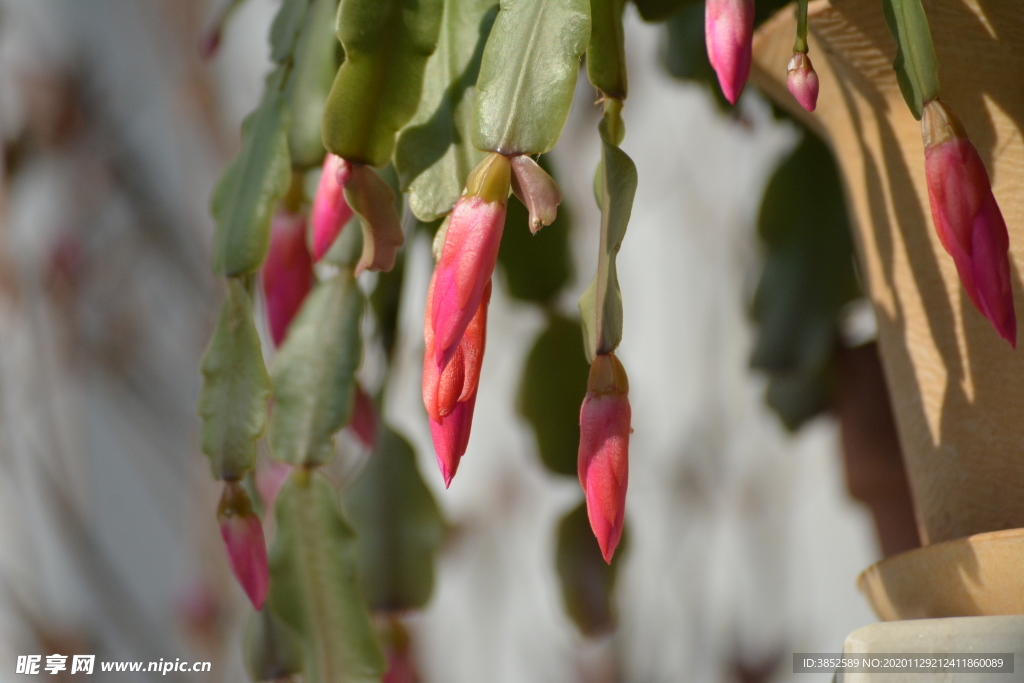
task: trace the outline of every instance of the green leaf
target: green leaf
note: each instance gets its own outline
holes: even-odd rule
[[[768,402],[792,430],[828,406],[834,381],[832,363],[841,311],[850,302],[861,296],[854,266],[853,246],[839,171],[830,149],[811,133],[805,132],[803,140],[769,180],[760,210],[758,231],[765,244],[764,266],[753,301],[752,313],[757,330],[751,366],[769,373]]]
[[[541,154],[553,148],[567,119],[574,94],[581,57],[586,49],[591,33],[590,0],[503,0],[484,51],[477,85],[478,91],[472,141],[477,148],[509,155],[522,154]]]
[[[279,90],[285,75],[279,68],[268,77],[262,104],[243,121],[241,150],[223,174],[212,196],[211,210],[217,226],[214,241],[214,270],[217,275],[232,277],[255,272],[263,263],[269,246],[270,226],[276,203],[287,191],[292,181],[287,139],[289,119],[286,103]]]
[[[485,155],[471,144],[470,135],[477,92],[476,83],[484,47],[497,11],[497,0],[446,1],[437,49],[427,64],[419,108],[407,127],[400,133],[395,153],[395,163],[403,189],[409,190],[409,207],[418,219],[429,222],[451,211],[462,191],[469,173]]]
[[[257,612],[251,612],[248,618],[244,636],[244,656],[246,669],[251,679],[258,682],[270,682],[279,681],[301,673],[302,661],[302,643],[297,633],[275,616],[272,609],[267,608]]]
[[[624,39],[623,20],[624,0],[591,0],[592,28],[590,39],[586,54],[587,73],[591,84],[607,96],[625,100],[627,94],[627,74]]]
[[[505,227],[501,242],[498,259],[504,270],[509,292],[514,298],[541,304],[551,302],[566,284],[572,275],[572,264],[569,242],[569,232],[571,225],[571,215],[564,203],[560,206],[555,220],[548,226],[534,234],[530,231],[528,210],[514,195],[508,199]],[[549,174],[552,170],[542,156],[538,162]]]
[[[634,162],[621,150],[608,142],[603,130],[602,141],[602,159],[597,172],[597,197],[602,217],[598,268],[594,279],[581,298],[579,304],[584,330],[584,343],[588,360],[592,361],[595,355],[612,352],[622,340],[622,305],[615,260],[625,234],[637,185],[637,172]]]
[[[434,51],[438,40],[444,4],[442,0],[345,0],[340,7],[338,17],[338,36],[344,46],[346,59],[338,71],[324,111],[323,133],[326,149],[352,162],[379,167],[385,166],[391,157],[397,132],[407,124],[418,108],[427,60]]]
[[[370,616],[357,581],[358,552],[356,535],[340,514],[335,488],[316,470],[296,469],[288,478],[278,494],[275,505],[276,533],[269,559],[271,580],[268,604],[278,618],[298,633],[302,641],[303,683],[379,683],[385,669],[385,662],[371,625]]]
[[[579,419],[582,403],[586,393],[589,365],[580,347],[581,327],[579,322],[560,317],[553,317],[544,331],[539,335],[527,357],[520,386],[517,407],[518,411],[533,427],[540,457],[549,470],[563,475],[576,476],[579,439]]]
[[[360,477],[344,495],[345,508],[359,539],[359,573],[364,596],[371,610],[397,611],[423,608],[430,598],[434,579],[434,556],[443,538],[444,524],[437,504],[422,478],[417,466],[413,449],[403,436],[384,426],[379,434],[376,448]]]
[[[556,565],[564,602],[567,612],[585,636],[592,637],[608,634],[615,628],[616,616],[612,600],[619,560],[623,555],[628,539],[624,532],[615,557],[610,565],[605,563],[590,526],[585,503],[581,504],[564,517],[559,526],[556,553]]]
[[[361,360],[362,349],[360,327],[363,309],[363,296],[350,272],[344,271],[317,286],[304,302],[272,364],[274,406],[271,418],[270,436],[273,456],[277,459],[295,465],[313,466],[329,462],[335,455],[333,435],[347,424],[350,417],[355,388],[354,374]]]
[[[282,0],[282,4],[278,11],[272,24],[270,33],[271,59],[278,64],[283,63],[292,56],[307,16],[310,0]]]
[[[901,91],[908,106],[916,119],[921,120],[924,104],[939,96],[938,64],[926,15],[921,0],[882,0],[883,12],[889,30],[897,44],[897,54],[893,64]]]
[[[315,166],[322,160],[324,153],[321,130],[324,106],[338,67],[337,59],[338,45],[333,28],[333,21],[338,4],[338,0],[312,0],[299,37],[294,49],[294,64],[285,93],[291,115],[288,139],[292,165],[303,168]]]
[[[256,442],[266,426],[267,400],[270,395],[270,380],[264,364],[259,337],[253,322],[251,300],[243,284],[235,279],[230,279],[214,333],[202,360],[201,369],[204,379],[199,399],[199,413],[203,419],[201,442],[203,452],[209,457],[213,476],[218,479],[238,480],[255,464]]]

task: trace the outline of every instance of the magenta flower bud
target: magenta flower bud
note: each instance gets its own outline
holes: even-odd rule
[[[349,424],[349,428],[366,448],[372,451],[375,447],[377,431],[377,418],[372,399],[367,395],[362,386],[357,383],[356,386],[351,419]]]
[[[275,346],[279,346],[286,335],[289,326],[311,288],[313,280],[313,265],[306,244],[305,218],[300,214],[295,214],[280,209],[273,219],[269,250],[263,269],[262,281],[271,336]]]
[[[711,65],[715,71],[723,93],[730,103],[736,104],[751,70],[753,25],[755,11],[754,0],[706,0],[705,9],[705,33],[707,52]]]
[[[442,371],[435,362],[434,343],[435,339],[430,311],[426,312],[424,328],[425,350],[422,389],[425,406],[427,410],[436,456],[446,487],[450,485],[468,445],[486,339],[486,317],[491,291],[489,281],[475,314],[466,330],[452,359]],[[436,272],[427,294],[429,300],[437,277]]]
[[[319,261],[328,251],[346,224],[353,217],[353,211],[344,198],[344,186],[348,179],[351,169],[348,163],[343,158],[327,152],[323,163],[322,172],[312,206],[311,218],[313,237],[313,251],[315,260]]]
[[[932,218],[941,243],[953,259],[963,286],[974,305],[991,323],[999,335],[1016,347],[1016,323],[1008,255],[1009,240],[1006,225],[992,192],[989,177],[977,151],[968,138],[962,125],[952,110],[936,99],[925,105],[921,122],[925,149],[925,164]]]
[[[628,399],[628,381],[624,368],[614,355],[610,353],[596,356],[590,370],[587,392],[580,413],[580,441],[578,455],[578,474],[585,494],[589,520],[605,561],[610,563],[622,535],[628,477],[628,450],[631,427],[631,411]]]
[[[811,112],[815,111],[819,90],[819,80],[807,53],[795,52],[787,65],[787,83],[789,90],[794,97],[806,111]]]
[[[237,481],[227,481],[217,512],[221,533],[233,572],[257,611],[261,610],[268,592],[269,578],[267,555],[263,531],[259,517],[253,512],[251,502],[243,487]]]
[[[291,465],[270,459],[263,459],[258,462],[255,472],[255,482],[256,490],[262,502],[264,509],[268,510],[273,508],[277,494],[292,470]]]
[[[434,356],[440,372],[452,359],[466,330],[477,311],[495,266],[504,225],[507,201],[511,180],[511,168],[508,159],[492,152],[471,173],[465,194],[458,201],[450,217],[435,276],[433,290],[428,306],[434,338]]]

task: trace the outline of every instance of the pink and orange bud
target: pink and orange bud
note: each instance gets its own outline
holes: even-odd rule
[[[989,177],[979,155],[953,111],[938,100],[933,100],[925,105],[921,122],[925,149],[925,167],[932,216],[940,241],[953,259],[963,286],[974,305],[991,323],[999,335],[1016,347],[1016,323],[1008,255],[1009,240],[1006,225],[992,192]]]
[[[469,324],[477,313],[495,267],[505,220],[507,201],[511,183],[511,168],[508,158],[492,152],[475,168],[468,179],[466,191],[458,201],[450,217],[427,308],[434,335],[434,357],[439,371],[444,369],[452,359]]]
[[[377,426],[377,420],[376,411],[372,400],[366,393],[361,384],[356,384],[351,420],[348,427],[368,450],[373,450],[376,444]]]
[[[263,531],[259,517],[253,511],[251,502],[243,487],[237,481],[226,481],[223,493],[217,512],[221,533],[227,552],[231,567],[237,579],[257,611],[261,610],[268,592],[269,578],[267,555]]]
[[[796,51],[787,66],[787,83],[789,91],[806,111],[811,112],[815,111],[819,90],[819,80],[807,53]]]
[[[628,450],[631,427],[631,411],[628,399],[628,381],[624,368],[614,354],[597,355],[591,367],[586,395],[582,406],[580,418],[580,442],[578,454],[578,474],[585,494],[589,520],[605,561],[610,563],[622,535],[628,477]]]
[[[348,163],[343,158],[327,152],[323,163],[322,172],[312,206],[311,218],[313,238],[313,251],[315,260],[319,261],[328,251],[346,224],[353,217],[353,211],[344,198],[344,187],[348,179],[351,169]]]
[[[435,338],[429,308],[426,315],[424,327],[425,351],[422,388],[424,403],[428,414],[436,456],[446,487],[450,485],[468,445],[486,339],[486,319],[492,284],[488,281],[481,300],[450,362],[441,371],[436,363],[434,349]],[[436,272],[430,287],[432,291],[437,277]]]
[[[313,265],[306,244],[305,218],[300,214],[295,214],[280,209],[273,218],[269,250],[263,269],[262,283],[267,309],[268,321],[274,345],[279,346],[286,335],[288,327],[312,287],[313,277]]]
[[[754,0],[706,0],[705,9],[705,33],[707,52],[711,65],[715,71],[724,95],[730,103],[736,104],[751,70],[753,26],[755,9]]]

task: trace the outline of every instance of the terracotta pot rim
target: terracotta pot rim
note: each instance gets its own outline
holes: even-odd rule
[[[1018,559],[1024,559],[1024,527],[981,533],[909,550],[874,563],[858,576],[857,585],[881,619],[888,621],[940,617],[1024,614],[1024,576],[1013,571],[1007,564],[1019,565]]]

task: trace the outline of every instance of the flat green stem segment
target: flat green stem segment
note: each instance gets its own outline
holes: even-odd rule
[[[395,155],[395,163],[403,190],[409,190],[409,206],[416,217],[425,222],[433,221],[451,211],[462,191],[469,173],[484,156],[471,144],[470,137],[477,93],[476,84],[483,52],[497,9],[497,0],[464,0],[446,2],[438,47],[427,63],[419,109],[399,135]]]
[[[321,129],[324,107],[337,70],[337,41],[332,28],[339,0],[312,0],[293,51],[293,67],[285,93],[291,115],[288,137],[292,166],[307,168],[318,165],[323,158],[324,152]]]
[[[405,242],[394,191],[372,168],[365,166],[353,166],[344,190],[345,199],[359,220],[363,236],[362,255],[356,268],[356,275],[364,270],[389,271],[393,268],[398,249]]]
[[[336,455],[332,436],[347,424],[350,418],[355,388],[355,372],[361,360],[362,349],[360,327],[364,303],[363,296],[350,272],[344,271],[319,285],[306,299],[272,365],[274,407],[271,418],[270,435],[273,457],[294,465],[315,466],[329,461]]]
[[[938,64],[926,15],[921,0],[882,0],[883,12],[889,29],[897,44],[897,54],[893,64],[901,91],[908,106],[916,119],[921,120],[924,104],[939,96]]]
[[[434,556],[443,539],[444,523],[436,502],[421,476],[412,447],[402,436],[384,426],[379,434],[376,448],[359,478],[344,495],[344,503],[347,514],[359,536],[359,571],[363,593],[370,608],[375,611],[403,611],[423,608],[431,596],[434,579]]]
[[[271,46],[271,59],[278,64],[284,63],[292,57],[304,25],[311,0],[283,0],[271,26],[269,41]]]
[[[586,54],[587,74],[591,83],[606,96],[621,99],[627,98],[627,73],[624,40],[623,15],[625,0],[591,0],[592,28],[590,39]]]
[[[299,469],[290,475],[278,494],[275,505],[276,534],[270,554],[270,591],[268,604],[278,618],[297,632],[302,642],[302,671],[304,683],[379,683],[385,669],[385,661],[375,637],[368,612],[357,581],[357,537],[339,511],[336,490],[322,475],[314,471]]]
[[[226,170],[218,183],[211,200],[211,211],[216,223],[214,242],[214,270],[219,276],[234,277],[255,272],[262,264],[268,250],[271,222],[276,203],[288,190],[291,180],[291,172],[287,137],[289,122],[287,106],[281,92],[285,76],[285,67],[279,67],[267,79],[264,96],[260,106],[243,122],[241,150]]]
[[[345,50],[346,59],[338,71],[324,111],[323,138],[327,149],[353,163],[384,167],[391,158],[397,132],[408,123],[418,109],[426,64],[438,41],[444,0],[345,0],[338,10],[338,36]]]
[[[553,148],[567,119],[574,93],[581,57],[586,49],[591,34],[590,0],[503,0],[484,52],[477,86],[478,90],[472,142],[478,148],[507,155],[544,153]]]
[[[617,277],[615,260],[626,231],[637,186],[637,173],[635,165],[629,157],[610,140],[610,133],[618,128],[618,124],[607,125],[607,120],[601,124],[602,156],[595,181],[595,189],[602,216],[598,268],[594,279],[581,298],[579,304],[584,332],[584,344],[588,360],[592,362],[596,355],[611,353],[620,344],[622,333],[622,301]]]
[[[244,284],[236,279],[230,279],[214,333],[202,360],[201,369],[204,379],[199,401],[199,413],[203,420],[201,442],[202,450],[209,458],[213,475],[217,479],[238,480],[255,464],[256,442],[266,426],[267,400],[271,393],[270,379],[264,365],[260,342],[252,317],[252,303]]]
[[[302,674],[302,643],[296,632],[277,618],[272,609],[266,608],[258,612],[250,612],[245,630],[243,642],[243,658],[251,681],[275,681]]]
[[[807,39],[808,25],[808,0],[797,0],[797,5],[796,9],[797,15],[797,33],[793,49],[795,53],[808,53]]]

